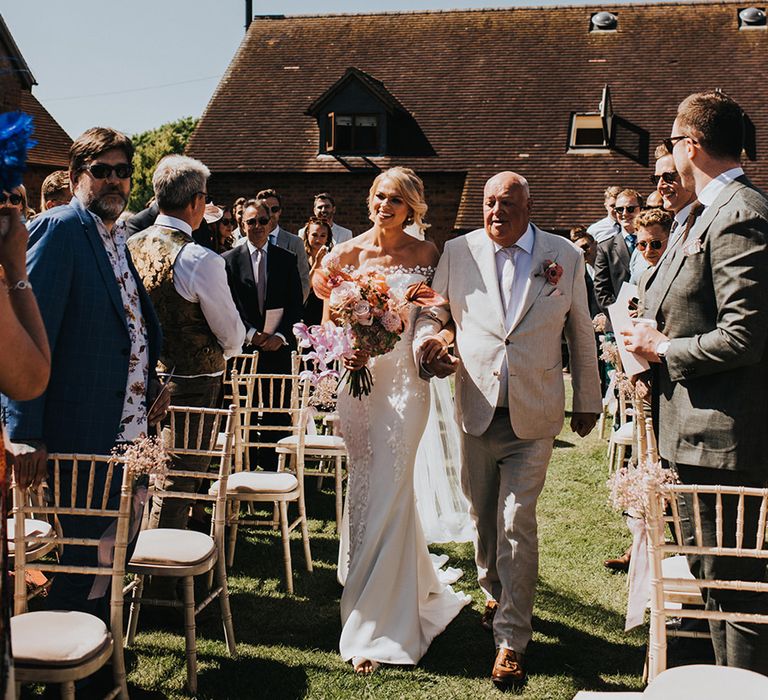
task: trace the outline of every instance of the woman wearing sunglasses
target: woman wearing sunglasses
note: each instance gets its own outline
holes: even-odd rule
[[[10,192],[3,190],[0,196],[0,206],[10,207],[19,211],[22,222],[26,222],[27,220],[34,212],[28,209],[26,191],[23,185],[19,185],[18,187],[12,188]]]

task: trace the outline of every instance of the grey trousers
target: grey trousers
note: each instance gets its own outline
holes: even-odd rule
[[[475,550],[479,584],[488,598],[498,602],[493,631],[496,646],[524,653],[531,638],[533,606],[538,572],[538,548],[536,504],[543,487],[554,443],[553,438],[523,440],[516,437],[509,423],[509,417],[506,411],[498,411],[486,432],[481,437],[462,433],[462,488],[470,504],[470,511],[476,527]]]

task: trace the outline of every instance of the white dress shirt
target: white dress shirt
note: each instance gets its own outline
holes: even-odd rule
[[[260,249],[264,259],[264,266],[265,272],[268,268],[268,251],[269,243],[275,244],[271,233],[267,241],[262,248],[258,249],[247,237],[244,239],[249,251],[253,271],[254,279],[258,284],[258,261],[256,251]],[[246,339],[249,344],[252,344],[254,335],[260,331],[252,327],[248,327],[246,334]],[[284,345],[288,345],[283,333],[276,332],[274,335],[282,339]],[[267,279],[264,280],[265,298],[265,304],[266,300]],[[278,229],[275,229],[274,234],[276,235]],[[265,307],[265,315],[266,313],[266,305]]]
[[[590,225],[587,229],[587,231],[595,240],[598,243],[613,237],[620,229],[620,225],[608,215]]]
[[[181,297],[192,303],[198,303],[209,326],[219,342],[226,359],[241,352],[245,337],[245,328],[236,309],[227,280],[224,260],[216,253],[196,243],[192,242],[184,246],[175,261],[173,272],[174,288]],[[161,213],[155,220],[156,225],[172,228],[191,236],[192,230],[187,222]],[[218,376],[220,373],[196,376]]]
[[[527,230],[515,244],[509,248],[504,248],[493,240],[497,276],[502,302],[505,312],[505,327],[508,331],[516,322],[524,301],[530,281],[530,276],[532,260],[532,252],[535,240],[535,234],[532,226],[529,222]],[[500,373],[500,388],[497,406],[502,407],[508,406],[508,391],[509,371],[505,354]]]
[[[725,171],[709,182],[698,194],[698,201],[705,207],[710,206],[715,200],[725,186],[731,182],[744,174],[744,170],[740,167],[736,167]]]

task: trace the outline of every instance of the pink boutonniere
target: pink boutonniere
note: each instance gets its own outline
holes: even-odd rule
[[[536,274],[537,277],[542,276],[553,286],[557,285],[563,273],[563,269],[561,265],[554,261],[545,259],[541,272]]]

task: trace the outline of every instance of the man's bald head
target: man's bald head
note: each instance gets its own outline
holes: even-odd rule
[[[484,217],[485,229],[489,237],[501,246],[506,247],[513,245],[527,230],[529,223],[532,204],[528,182],[522,175],[509,171],[496,174],[487,181],[484,190]]]

